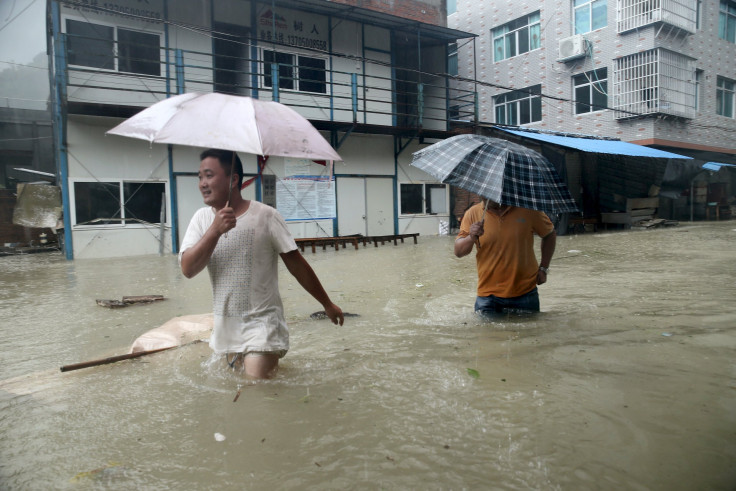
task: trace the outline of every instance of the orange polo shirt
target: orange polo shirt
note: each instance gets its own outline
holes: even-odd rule
[[[545,213],[523,208],[512,207],[505,210],[500,216],[490,210],[485,212],[484,233],[480,238],[480,249],[476,248],[476,263],[478,275],[477,296],[493,296],[504,298],[516,297],[530,292],[536,285],[537,274],[539,265],[534,252],[534,234],[544,237],[554,231],[554,226]],[[462,221],[458,238],[468,237],[470,227],[473,223],[481,221],[484,211],[483,203],[479,203],[467,210]]]

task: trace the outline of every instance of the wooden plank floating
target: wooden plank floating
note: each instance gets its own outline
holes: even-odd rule
[[[418,232],[411,234],[384,235],[380,236],[360,236],[327,237],[299,238],[295,239],[296,244],[303,253],[306,247],[311,247],[311,252],[315,254],[317,246],[321,246],[322,250],[326,250],[328,246],[333,247],[337,253],[341,245],[344,250],[350,243],[357,251],[359,248],[359,244],[362,243],[364,247],[371,243],[377,248],[380,241],[381,246],[388,242],[392,242],[397,246],[399,239],[403,244],[405,239],[412,238],[417,245]]]
[[[121,300],[115,300],[97,299],[96,301],[97,305],[108,308],[123,308],[135,304],[150,303],[163,300],[165,299],[163,295],[144,295],[140,296],[123,296]]]

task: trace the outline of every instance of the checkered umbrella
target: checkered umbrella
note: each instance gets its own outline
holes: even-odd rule
[[[550,214],[579,211],[577,205],[557,172],[549,161],[537,152],[515,143],[500,139],[478,135],[459,135],[434,144],[413,154],[412,165],[430,174],[444,183],[456,186],[501,204],[541,211]]]

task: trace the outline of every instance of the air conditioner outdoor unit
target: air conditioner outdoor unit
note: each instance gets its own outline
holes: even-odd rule
[[[587,42],[583,35],[577,34],[570,37],[564,38],[559,40],[559,61],[565,61],[575,59],[585,56],[587,51]]]

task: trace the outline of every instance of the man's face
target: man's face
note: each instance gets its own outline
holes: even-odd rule
[[[207,157],[201,161],[198,175],[199,181],[199,189],[206,205],[215,207],[217,209],[224,207],[228,200],[231,180],[226,174],[225,170],[217,158],[211,157]]]

